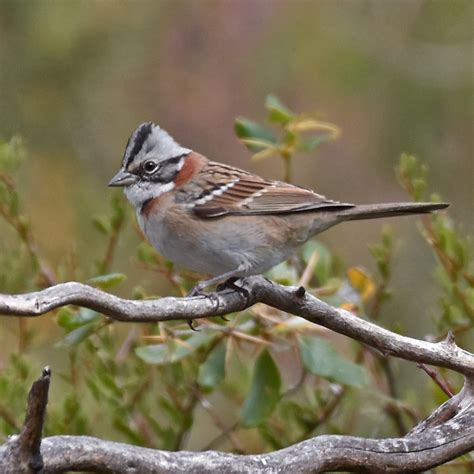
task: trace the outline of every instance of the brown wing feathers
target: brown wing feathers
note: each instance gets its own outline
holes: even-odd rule
[[[282,214],[292,212],[299,212],[327,208],[347,209],[354,206],[350,204],[346,204],[328,200],[324,197],[306,189],[280,182],[266,180],[255,175],[215,163],[210,163],[208,170],[203,170],[204,176],[209,173],[209,184],[213,183],[213,190],[197,201],[193,208],[194,213],[200,217],[216,217],[224,215],[249,215]]]

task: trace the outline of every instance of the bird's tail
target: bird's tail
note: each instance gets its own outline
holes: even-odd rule
[[[448,207],[450,203],[385,203],[379,204],[357,205],[351,208],[342,210],[338,212],[338,216],[345,220],[359,220],[376,218],[400,216],[404,215],[421,214],[430,213],[434,211],[444,209]]]

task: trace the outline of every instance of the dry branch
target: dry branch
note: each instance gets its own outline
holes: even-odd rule
[[[51,372],[47,366],[43,371],[42,376],[32,384],[28,398],[28,402],[24,425],[19,435],[11,436],[4,445],[0,447],[0,462],[1,472],[6,473],[12,472],[19,473],[33,473],[42,472],[43,466],[43,460],[40,452],[42,432],[46,412]]]
[[[399,335],[364,320],[345,310],[332,307],[308,293],[301,287],[287,287],[273,283],[260,276],[245,278],[244,287],[248,292],[248,297],[232,290],[224,290],[212,298],[202,296],[190,298],[167,297],[156,300],[127,300],[77,282],[59,284],[41,291],[20,295],[0,295],[0,314],[28,317],[38,316],[65,305],[71,304],[86,307],[102,313],[117,321],[138,322],[151,322],[175,320],[191,320],[208,317],[223,315],[242,310],[259,302],[301,317],[309,321],[350,337],[378,350],[384,354],[412,361],[444,367],[457,371],[465,375],[474,375],[474,355],[459,348],[450,336],[443,342],[433,343],[419,340]]]
[[[0,465],[3,473],[29,474],[42,472],[53,473],[68,471],[108,472],[129,474],[166,473],[186,472],[190,473],[295,472],[321,472],[336,470],[375,472],[415,472],[424,471],[472,450],[474,446],[474,383],[471,379],[459,394],[450,399],[429,418],[421,423],[404,438],[368,439],[349,436],[327,435],[319,436],[269,454],[253,455],[238,455],[213,451],[199,452],[174,452],[155,450],[83,436],[53,436],[44,439],[41,444],[41,456],[38,450],[38,434],[42,431],[49,384],[49,371],[44,371],[42,377],[34,383],[29,396],[25,426],[20,435],[9,439],[0,449]],[[25,436],[28,431],[34,436]]]
[[[1,472],[40,472],[42,455],[45,472],[62,472],[66,470],[86,470],[96,472],[141,473],[185,472],[321,472],[331,470],[378,472],[399,472],[424,471],[474,449],[474,355],[459,348],[450,335],[444,342],[432,343],[398,335],[357,317],[350,312],[330,306],[299,288],[277,285],[261,277],[250,277],[243,282],[249,297],[230,290],[219,292],[215,298],[200,297],[190,298],[166,298],[150,301],[135,301],[122,299],[80,283],[63,283],[38,292],[21,295],[0,295],[0,314],[28,317],[40,315],[64,305],[72,304],[91,308],[117,320],[130,322],[145,321],[189,320],[226,314],[244,309],[259,302],[296,315],[362,342],[385,354],[413,361],[452,369],[465,375],[465,384],[461,392],[455,395],[402,438],[368,439],[346,436],[326,435],[313,438],[272,453],[257,455],[237,455],[212,451],[202,452],[169,452],[149,449],[80,436],[55,436],[44,439],[41,444],[41,457],[35,450],[45,414],[37,407],[46,406],[49,375],[44,375],[40,380],[47,379],[46,392],[32,389],[29,399],[28,413],[39,416],[28,416],[21,434],[7,441],[0,449]],[[24,459],[36,459],[37,463],[17,464],[12,448],[30,454]],[[37,434],[28,437],[24,433]]]

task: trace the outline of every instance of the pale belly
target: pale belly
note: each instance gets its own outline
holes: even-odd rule
[[[234,270],[239,267],[246,268],[239,273],[244,276],[264,273],[290,256],[294,252],[295,248],[284,235],[289,229],[282,225],[277,236],[269,236],[262,229],[255,217],[250,218],[242,217],[238,222],[238,226],[223,225],[222,220],[215,219],[204,221],[193,226],[183,225],[168,219],[159,219],[154,217],[145,224],[139,219],[140,225],[151,244],[167,259],[182,267],[204,274],[215,276]]]

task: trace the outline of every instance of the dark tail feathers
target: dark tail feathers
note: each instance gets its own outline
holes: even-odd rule
[[[343,220],[358,220],[375,218],[390,217],[415,214],[423,214],[430,213],[434,211],[444,209],[448,207],[450,203],[384,203],[380,204],[356,205],[355,207],[343,210],[337,214],[345,219]]]

